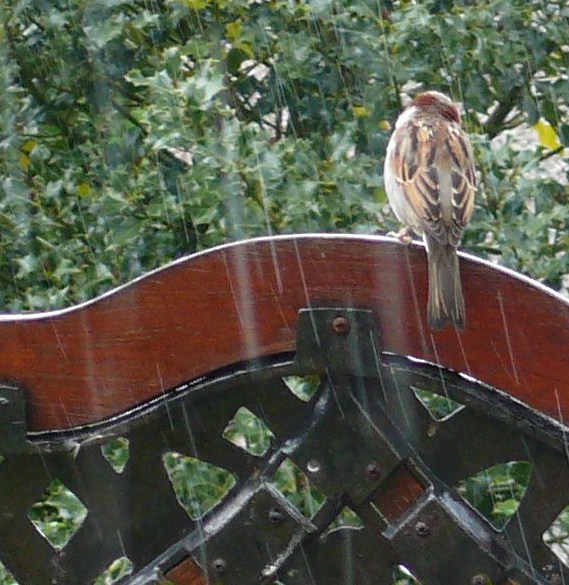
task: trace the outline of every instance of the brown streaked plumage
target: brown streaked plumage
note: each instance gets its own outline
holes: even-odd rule
[[[400,116],[387,148],[384,173],[386,191],[394,213],[405,226],[402,236],[409,240],[409,229],[422,236],[427,249],[429,268],[428,324],[432,329],[439,329],[449,322],[461,329],[465,326],[465,312],[458,261],[457,250],[464,229],[472,217],[476,188],[476,180],[472,150],[467,136],[461,128],[459,109],[448,97],[438,92],[424,92],[413,100]]]

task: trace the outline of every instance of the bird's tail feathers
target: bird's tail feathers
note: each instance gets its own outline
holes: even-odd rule
[[[427,311],[428,315],[428,324],[433,329],[440,329],[450,322],[458,329],[463,329],[465,325],[465,308],[462,290],[458,257],[456,247],[449,245],[444,245],[437,241],[430,241],[427,237],[429,284],[429,290]]]

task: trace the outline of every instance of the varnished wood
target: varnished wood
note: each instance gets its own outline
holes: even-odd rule
[[[172,583],[175,585],[208,585],[208,581],[201,569],[192,559],[187,558],[172,569],[166,574],[166,580],[164,584],[168,583]]]
[[[386,479],[382,486],[380,491],[373,496],[371,501],[381,512],[389,522],[395,522],[406,510],[410,508],[425,491],[424,486],[402,465]]]
[[[22,386],[27,396],[29,430],[36,431],[70,427],[96,422],[157,396],[171,388],[216,369],[251,358],[294,350],[298,309],[313,306],[346,306],[372,308],[377,314],[383,350],[424,359],[467,374],[503,390],[557,419],[569,420],[569,305],[562,297],[529,280],[462,254],[461,267],[467,311],[466,331],[458,333],[452,328],[433,333],[426,326],[427,273],[424,249],[419,245],[404,246],[388,238],[345,236],[300,236],[252,240],[222,247],[178,261],[94,301],[72,309],[45,314],[0,317],[0,380]]]

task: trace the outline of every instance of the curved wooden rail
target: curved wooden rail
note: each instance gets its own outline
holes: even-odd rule
[[[177,261],[93,301],[71,309],[43,314],[0,317],[0,379],[25,389],[28,408],[28,429],[34,431],[61,429],[96,422],[160,395],[165,391],[221,367],[249,359],[294,350],[299,309],[312,306],[346,306],[372,308],[378,316],[382,350],[432,361],[465,373],[505,391],[556,419],[569,420],[569,304],[561,296],[526,278],[463,254],[461,264],[467,312],[467,328],[459,334],[452,327],[436,333],[426,327],[427,265],[422,245],[403,246],[390,238],[323,235],[256,239],[227,245]]]

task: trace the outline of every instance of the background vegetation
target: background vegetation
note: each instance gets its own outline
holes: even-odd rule
[[[251,236],[312,231],[371,233],[392,230],[397,223],[386,205],[381,166],[390,129],[406,98],[425,88],[441,89],[463,104],[465,125],[475,147],[480,184],[475,216],[463,240],[464,248],[527,274],[559,290],[567,273],[569,194],[563,147],[569,146],[569,6],[565,0],[407,1],[349,0],[0,0],[0,311],[55,309],[86,300],[180,256],[224,242]],[[494,515],[506,514],[521,496],[523,481],[503,466],[495,473],[465,483],[461,488],[470,501]]]
[[[540,170],[540,161],[556,153],[569,141],[568,7],[565,1],[491,0],[486,2],[337,0],[6,0],[0,3],[0,307],[5,311],[38,310],[73,304],[96,295],[176,257],[226,241],[257,235],[311,231],[374,233],[395,227],[395,220],[387,208],[382,179],[382,161],[391,126],[406,95],[425,88],[439,88],[464,104],[465,123],[475,145],[481,182],[475,218],[463,241],[465,249],[487,256],[559,288],[567,268],[567,175],[563,166],[546,178]],[[525,123],[541,131],[516,142],[507,132]]]

